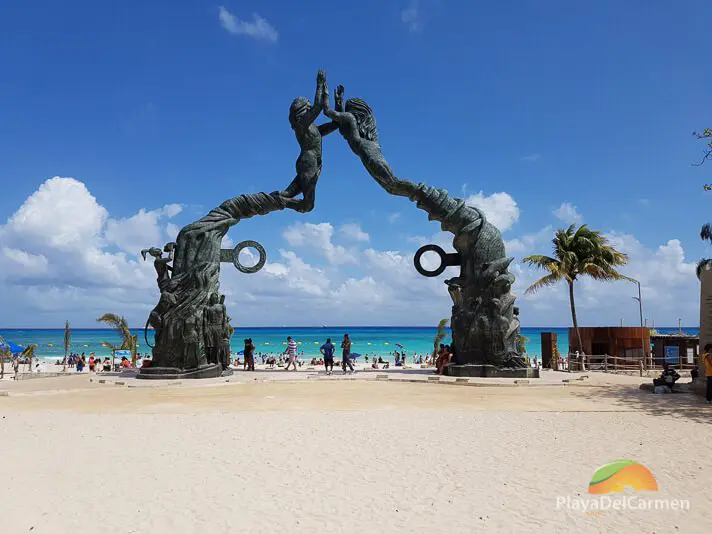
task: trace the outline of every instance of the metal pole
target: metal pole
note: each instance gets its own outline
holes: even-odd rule
[[[642,356],[642,360],[646,362],[647,367],[644,330],[643,313],[641,287],[640,281],[634,280],[632,281],[637,284],[638,288],[638,297],[631,297],[639,302],[639,310],[641,333],[641,347],[643,351]]]

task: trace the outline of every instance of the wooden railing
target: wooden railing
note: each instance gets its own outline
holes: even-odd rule
[[[560,358],[558,364],[558,370],[567,371],[593,371],[614,372],[661,371],[663,370],[662,362],[646,357],[645,359],[637,358],[627,358],[609,355],[586,355],[583,362],[579,359],[570,355],[565,358]],[[691,364],[684,361],[669,364],[674,369],[685,371],[689,371],[698,367],[697,357],[695,362]]]

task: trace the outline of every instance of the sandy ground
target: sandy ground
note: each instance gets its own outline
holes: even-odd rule
[[[233,378],[171,385],[113,377],[103,384],[84,375],[30,380],[0,385],[0,435],[3,444],[0,524],[2,532],[66,533],[379,532],[708,532],[712,521],[712,408],[690,395],[654,395],[638,392],[639,378],[592,375],[585,384],[562,384],[570,375],[549,372],[536,386],[480,387],[372,380],[376,374],[361,373],[356,379],[282,373],[237,373]],[[636,495],[643,498],[689,500],[689,511],[611,510],[595,514],[557,507],[557,498],[587,498],[586,487],[596,467],[619,458],[635,459],[648,467],[658,480],[659,492]]]

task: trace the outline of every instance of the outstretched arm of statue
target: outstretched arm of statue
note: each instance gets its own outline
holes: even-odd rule
[[[319,131],[322,137],[330,134],[337,130],[340,126],[334,121],[330,121],[332,122],[325,123],[318,126]]]
[[[326,86],[326,77],[323,70],[318,70],[317,83],[313,105],[311,107],[304,115],[302,127],[306,127],[313,123],[321,113],[322,109],[322,95]]]
[[[343,112],[331,109],[329,101],[329,95],[327,90],[322,95],[322,104],[323,110],[325,115],[333,121],[339,124],[343,117],[344,113]]]
[[[335,90],[335,112],[339,113],[343,112],[343,99],[344,89],[343,85],[339,85]],[[332,120],[332,122],[323,124],[319,126],[319,130],[322,136],[322,137],[331,133],[339,128],[339,124],[336,120]],[[329,106],[329,96],[328,89],[325,84],[322,94],[320,95],[321,103],[326,115],[330,111]]]

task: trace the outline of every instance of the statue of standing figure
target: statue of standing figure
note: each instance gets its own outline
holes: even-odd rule
[[[184,366],[188,369],[194,369],[198,368],[205,363],[204,359],[201,355],[200,350],[200,336],[198,330],[198,323],[197,318],[193,315],[189,315],[184,320],[181,335],[184,357]]]
[[[208,305],[204,310],[203,319],[203,331],[205,352],[207,357],[208,363],[215,364],[220,363],[221,357],[221,347],[223,344],[224,333],[228,330],[227,318],[224,304],[220,304],[220,296],[216,293],[211,293]]]
[[[221,295],[220,298],[219,303],[222,308],[223,317],[225,318],[221,341],[219,349],[219,358],[218,362],[221,364],[224,370],[228,369],[230,362],[230,319],[227,314],[227,310],[225,304],[225,295]]]

